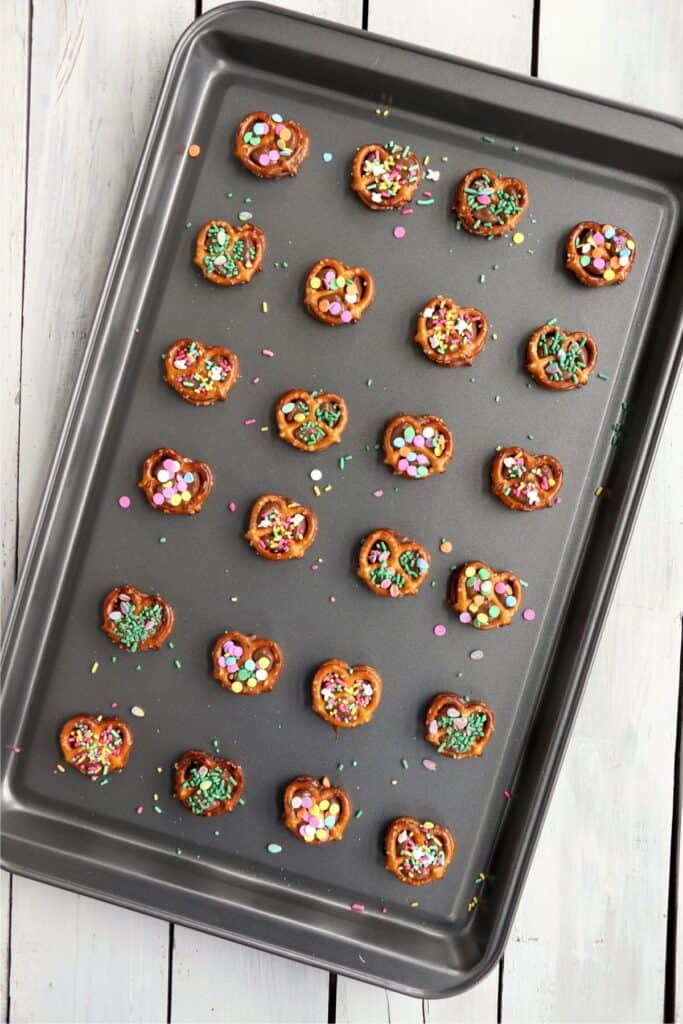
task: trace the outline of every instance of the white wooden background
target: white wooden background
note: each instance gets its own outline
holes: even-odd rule
[[[683,495],[683,393],[680,389],[652,471],[651,480],[573,738],[504,961],[481,985],[461,998],[426,1004],[325,973],[18,877],[1,876],[0,1015],[13,1022],[327,1022],[420,1022],[660,1021],[673,1011],[675,884],[670,888],[683,567],[679,521]],[[6,243],[0,249],[0,344],[2,348],[2,611],[6,613],[133,173],[171,47],[196,12],[193,0],[0,0],[0,63],[3,91],[0,107],[0,223]],[[485,58],[492,64],[527,74],[534,69],[534,15],[538,75],[544,78],[676,115],[683,116],[683,8],[678,0],[535,0],[498,0],[482,4],[459,0],[367,0],[366,28],[469,58]],[[289,7],[359,27],[363,24],[363,0],[290,0]],[[640,711],[646,698],[655,711],[644,728]],[[683,1019],[681,959],[676,1020]],[[678,921],[679,955],[683,952],[683,928]]]

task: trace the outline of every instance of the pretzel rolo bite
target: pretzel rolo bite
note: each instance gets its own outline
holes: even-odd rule
[[[471,561],[463,564],[453,571],[450,582],[449,603],[453,611],[458,614],[460,622],[482,630],[508,626],[521,605],[522,599],[522,589],[520,580],[514,573],[507,571],[496,571],[481,561]]]
[[[112,641],[122,648],[134,653],[149,650],[158,650],[171,634],[174,623],[174,611],[170,604],[158,595],[148,595],[131,585],[123,585],[113,589],[104,599],[102,628]]]
[[[469,233],[481,236],[500,236],[517,225],[528,205],[528,190],[523,181],[513,177],[500,177],[487,168],[475,168],[467,173],[458,184],[452,206],[461,224]]]
[[[175,765],[175,795],[187,809],[196,815],[210,817],[232,811],[238,802],[244,789],[244,775],[241,766],[232,761],[219,758],[202,750],[192,749],[184,753]]]
[[[128,760],[133,743],[133,735],[127,723],[118,717],[106,717],[81,714],[72,717],[63,724],[58,738],[63,758],[81,773],[93,779],[111,774],[124,768]]]
[[[187,458],[172,448],[158,448],[147,457],[143,465],[141,478],[138,485],[142,490],[149,504],[156,510],[165,514],[176,515],[183,514],[192,515],[200,511],[213,486],[213,474],[209,464]]]
[[[559,461],[550,455],[534,455],[523,448],[510,446],[497,451],[491,463],[490,475],[492,493],[511,509],[518,511],[532,511],[552,507],[563,484],[563,470]]]
[[[571,270],[582,284],[589,287],[601,287],[622,283],[630,272],[635,262],[636,244],[630,233],[624,229],[608,224],[602,225],[598,222],[586,221],[578,224],[570,231],[566,241],[566,268]]]
[[[422,165],[416,154],[407,146],[403,147],[391,141],[383,146],[377,143],[369,144],[358,149],[353,161],[351,177],[351,188],[368,208],[375,210],[390,210],[404,207],[412,198],[422,179]]]
[[[494,731],[495,721],[493,710],[484,702],[467,700],[455,693],[445,692],[435,695],[428,709],[425,721],[426,726],[425,739],[437,748],[438,753],[453,759],[464,759],[476,756],[481,756]]]
[[[301,389],[292,389],[283,394],[278,400],[275,409],[275,416],[280,437],[297,449],[310,452],[320,451],[340,442],[348,420],[347,405],[339,395],[322,391],[308,391]]]
[[[547,324],[540,327],[531,335],[527,346],[526,367],[531,376],[540,384],[550,389],[569,390],[584,386],[587,382],[597,362],[597,344],[590,334],[583,332],[566,333],[556,326]]]
[[[296,175],[301,164],[309,153],[309,135],[300,124],[292,120],[285,121],[279,113],[269,114],[263,111],[257,111],[246,115],[240,123],[235,133],[234,154],[251,173],[261,178],[269,179]]]
[[[382,694],[382,680],[376,670],[367,665],[352,666],[339,659],[330,659],[321,664],[316,671],[312,681],[312,709],[326,722],[336,728],[352,728],[368,723],[372,718],[381,700]]]
[[[236,227],[223,220],[212,220],[203,225],[197,236],[194,262],[200,269],[203,275],[214,284],[226,286],[248,283],[256,272],[261,270],[266,241],[263,231],[254,225],[250,224]]]
[[[489,326],[487,318],[482,311],[471,307],[460,307],[453,298],[437,295],[428,302],[418,314],[416,332],[414,339],[427,358],[439,365],[451,367],[466,365],[472,365],[486,343]]]
[[[420,822],[415,818],[404,816],[394,820],[387,829],[384,846],[385,854],[385,867],[394,874],[399,881],[412,886],[422,886],[442,878],[451,862],[456,850],[456,840],[448,828],[430,821]]]
[[[452,432],[444,420],[433,414],[414,416],[407,413],[398,413],[388,421],[385,427],[383,438],[384,462],[392,468],[395,474],[413,479],[423,479],[434,474],[444,473],[452,457],[454,445]]]
[[[178,340],[171,345],[164,356],[165,375],[163,379],[186,401],[193,405],[206,406],[227,398],[228,393],[236,381],[239,373],[239,362],[237,356],[225,347],[213,346],[207,347],[201,341],[184,338]]]
[[[349,267],[336,259],[330,257],[319,260],[307,274],[304,296],[304,305],[313,317],[329,325],[348,324],[358,322],[373,302],[375,291],[374,281],[368,270],[361,266]]]
[[[427,576],[431,561],[430,553],[418,542],[402,536],[397,531],[387,528],[381,528],[370,533],[363,541],[359,553],[357,574],[375,594],[384,597],[399,598],[416,594]]]
[[[272,560],[285,560],[303,557],[305,552],[315,539],[317,532],[317,517],[311,509],[286,497],[273,494],[266,494],[257,499],[252,507],[248,528],[245,537],[260,556]]]
[[[299,776],[290,782],[284,791],[283,802],[283,823],[299,840],[314,845],[320,845],[330,841],[341,840],[351,815],[351,802],[345,790],[337,786],[332,786],[329,779],[325,778],[319,781],[312,776]]]
[[[253,635],[247,635],[237,631],[227,631],[217,638],[214,645],[212,655],[214,678],[221,683],[223,687],[235,694],[257,694],[271,691],[279,678],[284,666],[284,660],[281,649],[275,641]]]

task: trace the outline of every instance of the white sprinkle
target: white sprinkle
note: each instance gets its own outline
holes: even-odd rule
[[[309,476],[312,481],[317,482],[321,480],[323,476],[322,470],[316,468],[316,469],[311,470]]]

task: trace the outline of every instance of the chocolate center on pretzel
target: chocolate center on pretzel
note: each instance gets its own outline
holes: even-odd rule
[[[206,398],[216,398],[220,391],[219,387],[231,378],[233,371],[233,365],[228,357],[223,352],[219,352],[212,358],[206,355],[206,350],[195,341],[191,341],[174,351],[172,367],[176,374],[176,381],[184,389],[199,397]]]
[[[429,565],[419,550],[409,548],[401,552],[398,557],[398,567],[394,567],[391,563],[392,551],[390,544],[385,540],[380,538],[373,543],[366,558],[371,567],[368,574],[370,580],[374,586],[382,590],[387,590],[390,597],[398,597],[406,585],[407,579],[420,580],[429,569]]]
[[[294,401],[290,401],[280,406],[280,411],[284,416],[286,423],[293,426],[293,436],[304,445],[314,447],[326,439],[329,429],[336,428],[343,415],[343,410],[337,402],[330,400],[324,400],[315,404],[312,412],[308,402],[300,398]],[[310,397],[315,398],[320,392],[312,392]]]
[[[436,869],[444,869],[448,863],[447,852],[442,839],[436,831],[433,822],[424,822],[419,830],[405,826],[397,835],[396,844],[397,872],[408,882],[423,881],[430,878]]]
[[[163,616],[163,607],[157,602],[144,603],[140,608],[136,609],[132,598],[125,590],[121,590],[117,595],[113,608],[108,612],[109,627],[120,644],[131,652],[135,652],[154,636],[162,626]]]
[[[84,774],[93,777],[101,775],[105,776],[109,773],[112,761],[121,757],[126,743],[123,733],[113,724],[106,724],[99,728],[86,719],[75,723],[66,737],[66,746],[70,752],[68,759],[71,764]]]
[[[472,227],[475,231],[482,225],[504,225],[508,220],[524,210],[523,201],[517,190],[510,186],[505,187],[501,185],[497,186],[495,181],[485,172],[464,188],[467,205],[475,217]]]
[[[277,504],[273,502],[264,504],[260,510],[256,526],[258,530],[264,531],[258,539],[258,545],[263,549],[279,554],[286,554],[294,543],[304,542],[310,531],[310,525],[307,517],[301,509],[284,510]]]
[[[232,800],[239,786],[239,782],[227,768],[219,765],[213,766],[199,762],[192,762],[185,770],[182,782],[183,789],[188,791],[183,793],[183,802],[193,814],[204,815],[218,804]]]
[[[151,468],[150,475],[152,479],[151,495],[150,499],[153,504],[160,508],[165,505],[175,508],[191,503],[202,487],[202,481],[199,473],[188,468],[183,468],[180,461],[168,456],[159,459]]]
[[[367,295],[369,288],[367,280],[358,274],[353,275],[338,273],[334,267],[322,267],[319,273],[310,276],[308,280],[308,286],[314,293],[321,292],[333,294],[322,294],[315,302],[318,311],[343,323],[349,323],[353,319],[351,311],[352,307],[359,305]]]
[[[235,693],[256,689],[267,684],[274,666],[274,661],[271,650],[265,644],[247,653],[241,644],[231,639],[223,641],[222,652],[217,659],[218,665],[226,670],[230,690]]]
[[[216,275],[227,279],[239,277],[244,271],[252,268],[257,255],[257,248],[247,232],[234,237],[222,226],[212,222],[207,230],[204,245],[203,264],[207,273]]]
[[[431,720],[428,726],[429,734],[434,737],[439,736],[439,741],[437,749],[439,753],[452,753],[466,756],[476,747],[485,736],[489,722],[489,717],[485,712],[477,711],[462,713],[455,705],[448,705],[443,707],[437,718]]]
[[[427,332],[429,348],[438,355],[449,357],[458,355],[465,349],[474,344],[483,324],[483,319],[479,313],[460,309],[448,303],[442,302],[425,307],[422,312]]]
[[[543,373],[549,382],[554,384],[570,382],[574,384],[580,384],[580,373],[589,369],[590,360],[585,351],[589,339],[585,336],[570,339],[559,327],[548,327],[539,335],[536,345],[537,352],[540,357],[548,359],[543,368]]]
[[[242,133],[241,140],[244,145],[249,148],[246,159],[261,169],[265,169],[287,162],[300,144],[299,135],[293,123],[285,124],[281,115],[276,113],[269,116],[271,123],[262,119],[257,119]]]
[[[492,580],[490,569],[484,566],[477,568],[470,565],[464,571],[467,600],[467,609],[459,613],[459,618],[462,623],[469,624],[479,628],[490,624],[501,616],[501,605],[512,611],[518,606],[518,600],[511,584],[503,579]]]
[[[618,273],[629,266],[633,258],[635,250],[635,243],[629,235],[610,225],[596,226],[584,228],[576,237],[575,246],[579,259],[579,264],[584,273],[595,278],[601,278],[608,282],[614,281]]]
[[[403,190],[416,187],[421,179],[421,170],[419,162],[408,146],[403,147],[390,140],[383,148],[378,146],[367,149],[364,154],[359,169],[361,181],[357,189],[365,192],[372,206],[392,205]]]
[[[505,496],[510,496],[518,502],[532,508],[536,508],[546,503],[547,493],[554,490],[557,485],[553,468],[549,463],[541,461],[535,464],[531,464],[525,452],[520,450],[503,458],[501,466],[501,475],[506,484],[502,491]]]
[[[357,720],[360,713],[368,708],[372,702],[375,694],[374,687],[369,680],[356,677],[351,674],[334,670],[325,674],[321,680],[320,693],[324,704],[324,708],[329,717],[342,725],[354,724]]]
[[[342,807],[339,801],[335,799],[334,795],[328,795],[323,792],[317,793],[312,790],[304,788],[295,790],[289,799],[289,805],[296,821],[296,828],[299,835],[304,842],[310,843],[314,841],[325,844],[330,838],[331,830],[338,826],[342,812]]]
[[[423,478],[430,475],[433,455],[438,461],[445,454],[448,444],[448,438],[430,423],[421,425],[416,429],[410,422],[402,425],[398,424],[391,432],[391,446],[399,456],[395,466],[397,473],[413,478]]]

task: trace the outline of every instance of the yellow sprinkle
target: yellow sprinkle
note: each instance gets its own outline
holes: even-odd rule
[[[430,156],[428,155],[426,155],[423,160],[423,164],[425,167],[428,166],[430,160]]]
[[[137,705],[131,706],[131,714],[136,717],[145,717],[145,712],[143,708]]]
[[[327,484],[324,488],[325,493],[330,493],[328,492],[332,491],[332,486],[331,484]]]
[[[434,828],[434,823],[430,821],[427,821],[423,822],[423,827],[427,829],[431,829]]]
[[[383,112],[383,116],[386,117],[388,116],[390,112],[389,109],[385,109]]]
[[[411,901],[410,905],[411,907],[415,907],[419,906],[419,901],[415,900],[416,901]]]
[[[598,486],[595,490],[594,492],[595,496],[599,497],[602,495],[603,491],[604,490],[602,486]]]
[[[613,280],[616,276],[615,271],[610,268],[604,271],[603,278],[608,281]]]
[[[65,768],[60,764],[55,765],[57,769],[60,773],[64,773],[65,772]]]
[[[91,665],[91,670],[90,670],[93,675],[96,673],[99,667],[99,663],[100,662],[96,661]]]
[[[269,427],[268,425],[264,425],[260,427],[260,432],[265,432],[269,431]]]
[[[163,773],[164,769],[163,766],[157,766],[156,770],[158,774],[159,773]]]
[[[158,801],[159,797],[158,798],[158,793],[155,792],[153,795],[153,799],[156,801]]]
[[[238,603],[238,597],[236,596],[231,596],[230,601],[233,603]]]
[[[497,333],[492,333],[492,338],[494,341],[498,339],[498,337]]]
[[[320,278],[316,276],[312,276],[309,280],[309,284],[311,288],[315,290],[320,288],[322,283]]]
[[[315,484],[312,489],[316,497],[318,497],[321,495],[321,491],[319,487]]]
[[[519,244],[523,243],[525,239],[525,235],[521,232],[517,232],[512,236],[512,240],[514,244]]]
[[[375,107],[375,114],[379,116],[380,114],[381,116],[381,108],[377,107],[376,109]]]
[[[239,693],[243,691],[244,687],[242,681],[236,681],[231,684],[231,688],[232,692]]]
[[[396,779],[392,779],[391,781],[391,785],[397,785],[397,781]]]
[[[265,313],[269,312],[268,311],[268,305],[267,301],[263,301],[262,304],[262,311]]]
[[[447,163],[449,158],[447,157],[449,156],[442,156],[441,159],[442,162]]]

